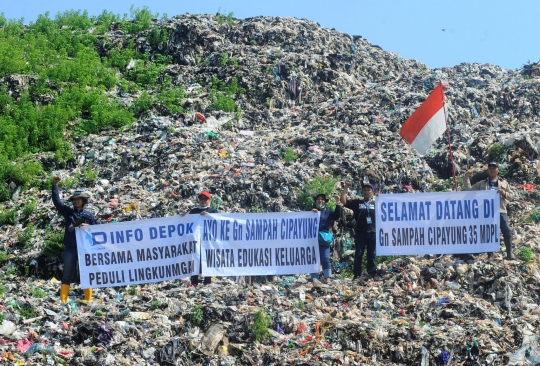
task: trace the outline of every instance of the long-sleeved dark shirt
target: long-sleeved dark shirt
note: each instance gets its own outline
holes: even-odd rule
[[[66,205],[62,202],[59,195],[58,186],[54,185],[52,189],[52,200],[54,205],[59,213],[64,217],[65,221],[64,223],[65,231],[63,242],[66,248],[77,248],[75,230],[69,230],[70,227],[75,227],[76,223],[79,218],[84,218],[86,223],[90,225],[94,225],[97,224],[96,220],[92,212],[85,210],[77,211],[73,208]]]
[[[199,214],[204,211],[205,211],[208,213],[218,213],[218,211],[210,207],[206,208],[203,208],[197,207],[189,211],[189,214]]]
[[[356,221],[356,236],[360,233],[370,233],[375,232],[375,201],[373,197],[371,200],[366,202],[364,199],[347,200],[346,207],[353,210]],[[371,224],[368,224],[367,218],[370,217],[371,219]]]
[[[340,218],[342,209],[340,205],[338,205],[335,210],[325,209],[323,209],[320,213],[319,231],[330,231],[332,221],[338,220]]]

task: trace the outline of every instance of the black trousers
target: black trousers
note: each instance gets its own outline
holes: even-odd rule
[[[199,275],[194,275],[190,277],[191,281],[191,284],[196,286],[197,285],[199,284]],[[211,283],[211,277],[204,277],[204,285],[207,285]],[[198,273],[202,273],[202,260],[201,258],[200,267],[200,272]]]
[[[362,259],[365,251],[367,250],[367,271],[369,274],[373,274],[376,268],[376,232],[360,232],[356,234],[355,241],[355,247],[354,276],[360,276],[362,273]]]

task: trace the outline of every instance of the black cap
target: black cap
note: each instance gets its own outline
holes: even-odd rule
[[[321,193],[322,194],[317,194],[314,198],[315,202],[319,197],[321,197],[325,200],[323,201],[327,201],[326,195]]]
[[[368,187],[372,189],[373,191],[373,185],[370,183],[363,183],[362,186],[362,190],[364,187]]]
[[[499,164],[497,162],[493,161],[492,161],[488,163],[488,167],[491,166],[499,167]]]

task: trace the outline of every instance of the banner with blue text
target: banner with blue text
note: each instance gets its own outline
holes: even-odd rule
[[[500,251],[500,197],[497,191],[490,190],[484,191],[475,191],[436,193],[402,194],[389,194],[379,195],[376,200],[376,252],[378,256],[401,255],[477,253]]]
[[[260,213],[238,214],[208,214],[203,217],[201,232],[201,245],[202,273],[207,276],[274,275],[297,274],[319,272],[319,251],[318,240],[319,214],[309,211],[292,213]]]
[[[107,287],[156,282],[181,278],[200,273],[200,226],[201,215],[187,215],[183,217],[178,216],[80,227],[76,229],[81,284],[81,288],[90,288]]]

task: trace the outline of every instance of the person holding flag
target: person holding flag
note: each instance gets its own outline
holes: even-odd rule
[[[510,186],[506,180],[500,178],[499,175],[500,168],[497,162],[493,161],[488,163],[488,178],[480,181],[471,186],[470,177],[474,169],[470,169],[466,172],[463,180],[464,182],[465,189],[469,191],[474,190],[496,190],[500,197],[500,225],[507,253],[507,259],[516,259],[512,251],[512,233],[509,225],[507,211],[506,207],[508,203],[513,197]],[[492,257],[492,253],[489,253],[488,257]]]

